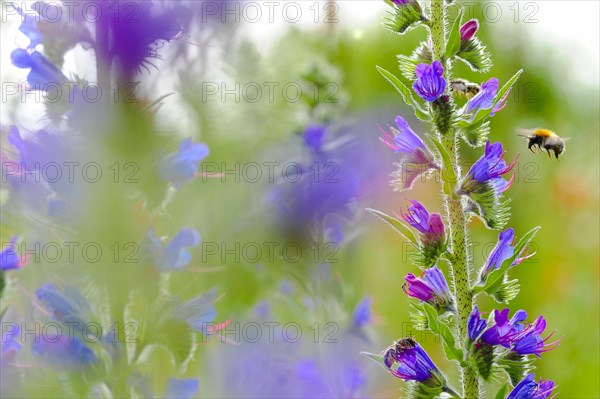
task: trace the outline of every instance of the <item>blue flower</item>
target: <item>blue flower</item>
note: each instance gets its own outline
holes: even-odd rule
[[[359,328],[369,324],[372,320],[372,312],[371,308],[372,302],[372,298],[367,296],[360,300],[354,309],[353,314],[353,326]]]
[[[92,350],[78,338],[74,336],[69,336],[69,334],[53,334],[44,334],[37,337],[32,346],[32,353],[36,356],[41,357],[47,361],[52,366],[70,370],[76,370],[82,367],[91,365],[99,361]]]
[[[305,130],[303,134],[304,143],[306,147],[315,151],[320,151],[324,141],[326,130],[326,125],[316,124],[314,125],[309,125]]]
[[[18,269],[24,266],[24,262],[22,262],[20,257],[17,253],[15,249],[16,244],[17,236],[13,236],[8,245],[4,250],[0,252],[0,270],[2,271],[13,270]]]
[[[527,313],[522,310],[517,311],[514,315],[512,319],[508,320],[509,309],[505,307],[502,311],[494,310],[494,324],[490,325],[481,335],[481,339],[485,344],[494,346],[499,345],[510,348],[517,334],[524,329],[523,323],[527,316]]]
[[[392,183],[397,191],[401,191],[410,188],[417,177],[422,174],[430,170],[439,168],[435,161],[433,154],[416,133],[410,127],[405,119],[398,115],[395,121],[398,129],[391,128],[392,135],[379,128],[383,134],[379,139],[395,152],[401,155],[400,162],[395,164],[399,168],[393,175],[395,178]]]
[[[514,246],[512,245],[514,241],[514,229],[510,228],[499,233],[498,241],[488,257],[481,274],[481,280],[485,281],[490,272],[496,269],[499,269],[503,263],[514,255]],[[511,266],[517,265],[534,254],[529,254],[524,256],[516,258]]]
[[[405,282],[402,287],[404,292],[410,296],[431,304],[443,310],[450,310],[453,308],[452,303],[452,298],[449,287],[443,274],[436,266],[424,270],[423,278],[417,278],[414,274],[410,273],[405,277]]]
[[[213,289],[208,292],[192,299],[182,304],[175,306],[171,311],[171,316],[173,318],[187,323],[189,327],[206,335],[216,317],[217,312],[213,305],[216,298],[216,289]]]
[[[27,50],[18,48],[11,53],[11,60],[13,64],[19,68],[28,69],[32,69],[28,75],[27,81],[31,89],[44,91],[59,84],[59,89],[63,89],[62,85],[68,80],[59,69],[39,52],[34,51],[30,54]]]
[[[503,159],[503,150],[502,143],[498,142],[491,144],[487,141],[484,155],[475,162],[465,177],[461,185],[460,190],[460,194],[468,194],[479,189],[485,183],[490,182],[493,186],[495,191],[498,195],[509,188],[512,182],[512,177],[508,182],[501,176],[512,170],[515,164],[516,160],[508,166]]]
[[[195,229],[189,228],[182,228],[171,241],[163,248],[163,244],[156,234],[152,227],[147,232],[144,246],[148,252],[148,255],[154,263],[159,271],[181,271],[191,262],[192,254],[185,248],[197,246],[201,240],[200,234]]]
[[[384,363],[392,375],[403,380],[412,380],[422,382],[429,382],[439,386],[444,386],[445,382],[441,373],[427,354],[419,344],[411,338],[405,338],[398,341],[387,350],[384,356]]]
[[[486,320],[482,319],[479,311],[477,306],[475,306],[472,311],[469,317],[468,322],[468,336],[471,342],[477,340],[485,328],[486,328],[487,324]]]
[[[553,381],[540,379],[537,384],[533,373],[526,376],[511,392],[506,399],[544,399],[548,398],[556,387]]]
[[[164,158],[160,161],[159,172],[162,179],[168,181],[176,188],[193,179],[197,172],[199,163],[209,154],[209,149],[207,145],[203,143],[193,143],[191,137],[182,141],[179,147],[179,151]]]
[[[170,378],[167,383],[163,397],[166,399],[172,398],[175,399],[190,399],[198,392],[199,388],[199,381],[196,379],[184,379]]]
[[[59,291],[53,284],[49,283],[36,290],[36,296],[46,309],[52,313],[53,319],[63,323],[72,323],[73,328],[78,331],[83,329],[90,320],[89,314],[91,313],[91,308],[89,303],[76,288],[68,285],[64,287],[63,292]]]
[[[486,82],[482,83],[481,88],[478,94],[471,98],[467,105],[467,113],[476,112],[480,109],[487,109],[491,108],[494,104],[494,99],[495,99],[499,84],[498,78],[491,78]]]
[[[415,74],[417,78],[413,85],[413,88],[420,97],[429,102],[432,102],[438,99],[444,92],[446,88],[446,81],[443,76],[443,67],[440,61],[436,60],[430,65],[423,63],[416,65]]]
[[[39,30],[37,26],[37,22],[40,17],[37,15],[30,13],[25,13],[21,8],[17,6],[13,3],[12,5],[22,17],[22,21],[18,29],[29,38],[30,42],[28,49],[32,49],[42,42],[43,36]]]
[[[546,352],[555,348],[559,345],[560,340],[549,343],[545,342],[554,334],[552,333],[543,340],[541,336],[546,327],[546,322],[543,316],[539,316],[535,323],[522,329],[514,339],[514,343],[511,350],[522,355],[533,354],[540,357],[541,353]]]

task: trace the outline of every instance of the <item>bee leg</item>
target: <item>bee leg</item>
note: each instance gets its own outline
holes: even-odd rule
[[[549,159],[551,158],[550,154],[550,150],[549,149],[545,149],[547,150],[547,152]]]

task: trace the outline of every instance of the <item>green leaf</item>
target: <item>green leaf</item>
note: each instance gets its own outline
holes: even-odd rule
[[[456,55],[456,57],[465,63],[475,72],[486,72],[491,68],[492,64],[490,56],[485,47],[478,38],[475,37],[465,43],[461,43],[460,50]]]
[[[405,4],[397,5],[392,3],[393,11],[389,11],[387,16],[384,21],[384,26],[389,30],[395,33],[402,34],[418,26],[423,19],[421,8],[416,0],[413,2],[409,2]]]
[[[461,130],[464,141],[470,146],[475,148],[483,146],[486,142],[488,138],[490,131],[490,125],[489,121],[483,121],[483,119],[480,123],[468,126],[462,129]]]
[[[146,322],[144,317],[147,300],[143,296],[140,290],[132,290],[129,295],[129,300],[124,309],[124,326],[125,346],[128,362],[132,363],[137,351],[137,344],[141,339],[145,330]]]
[[[503,384],[497,392],[495,396],[495,399],[505,399],[508,388],[508,384],[506,383],[504,384]]]
[[[378,217],[385,222],[397,232],[407,239],[410,242],[418,246],[418,241],[411,230],[402,222],[396,218],[374,209],[370,208],[366,208],[366,212],[367,211],[374,215]]]
[[[424,109],[422,105],[414,98],[411,91],[400,79],[390,72],[380,66],[376,66],[377,69],[383,77],[391,83],[401,95],[405,103],[413,108],[417,117],[422,120],[427,121],[430,119],[428,112]]]
[[[458,15],[455,20],[448,37],[448,41],[446,47],[446,51],[445,55],[446,59],[449,59],[455,55],[460,49],[461,42],[460,37],[460,30],[462,18],[463,10],[461,9]]]
[[[436,334],[440,334],[440,323],[438,319],[438,314],[436,309],[432,306],[426,302],[422,302],[422,306],[426,316],[429,329]]]
[[[515,246],[513,255],[510,259],[510,263],[514,262],[518,257],[524,249],[531,241],[537,233],[541,228],[541,226],[536,226],[529,231],[519,240]]]
[[[430,135],[426,135],[429,139],[435,146],[440,154],[443,163],[443,167],[441,171],[442,175],[444,179],[444,193],[452,197],[453,193],[453,189],[452,185],[457,183],[457,179],[456,175],[452,166],[451,156],[446,149],[440,142]]]

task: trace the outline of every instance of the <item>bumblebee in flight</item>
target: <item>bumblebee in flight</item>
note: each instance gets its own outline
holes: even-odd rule
[[[543,149],[547,151],[549,158],[551,149],[554,153],[557,160],[559,155],[565,152],[566,148],[565,143],[566,140],[560,137],[550,130],[540,128],[530,131],[526,131],[527,134],[520,134],[521,137],[528,139],[528,149],[534,152],[532,147],[536,147],[540,150]]]

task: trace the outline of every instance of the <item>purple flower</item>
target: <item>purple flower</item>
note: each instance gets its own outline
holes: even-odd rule
[[[493,186],[495,191],[498,195],[509,188],[512,182],[512,177],[508,182],[501,176],[509,172],[514,167],[516,160],[509,165],[503,160],[503,150],[502,143],[498,142],[491,144],[489,139],[486,144],[485,153],[481,158],[476,161],[467,174],[461,186],[460,191],[463,194],[468,194],[479,189],[483,183],[490,182]]]
[[[490,272],[501,267],[504,261],[512,257],[514,253],[514,246],[512,245],[514,241],[514,229],[510,228],[499,233],[498,238],[498,242],[491,252],[482,271],[481,280],[485,281]],[[512,265],[513,266],[518,264],[532,256],[534,254],[529,254],[515,259]]]
[[[42,304],[52,315],[53,319],[62,323],[71,323],[74,329],[78,331],[82,330],[86,324],[90,322],[91,307],[87,300],[76,288],[66,285],[62,291],[52,284],[48,283],[36,290],[35,294],[37,298]]]
[[[410,296],[429,303],[441,309],[448,310],[452,309],[452,300],[451,293],[443,273],[435,266],[425,270],[422,278],[418,278],[410,272],[405,278],[405,282],[402,287],[404,292]]]
[[[417,134],[412,130],[405,119],[398,115],[395,120],[398,130],[389,127],[393,135],[386,132],[380,128],[383,135],[379,139],[395,152],[401,154],[400,162],[396,164],[399,168],[398,172],[394,172],[396,186],[399,191],[409,189],[418,176],[432,169],[439,169],[432,153]]]
[[[440,61],[436,60],[430,65],[423,63],[416,65],[415,74],[417,78],[413,85],[413,88],[420,97],[429,102],[432,102],[436,100],[444,93],[446,86],[446,81],[443,76],[443,68]]]
[[[182,141],[179,147],[179,151],[164,158],[160,161],[159,172],[162,179],[170,182],[177,189],[186,182],[192,180],[196,175],[199,163],[209,154],[209,149],[207,145],[203,143],[193,143],[191,137]]]
[[[8,245],[0,254],[0,270],[2,271],[13,270],[18,269],[24,266],[25,262],[22,261],[20,257],[17,253],[15,249],[16,243],[18,236],[13,236]]]
[[[170,313],[173,318],[187,323],[189,327],[200,332],[205,335],[207,335],[209,330],[214,327],[214,321],[217,315],[217,312],[213,305],[216,298],[216,289],[213,289],[208,292],[199,296],[193,298],[182,304],[175,306]]]
[[[461,42],[466,42],[472,39],[478,29],[478,21],[474,19],[472,19],[468,21],[460,28],[460,38]]]
[[[494,310],[494,319],[495,323],[491,325],[485,330],[481,336],[481,340],[488,345],[500,345],[509,348],[513,342],[518,333],[523,330],[523,322],[527,316],[526,312],[520,310],[515,313],[512,319],[508,320],[509,309],[505,307],[502,311]]]
[[[482,84],[480,92],[476,95],[468,102],[466,113],[476,112],[481,109],[488,109],[493,106],[497,91],[499,86],[499,82],[497,78],[492,78]],[[499,110],[494,110],[495,112]]]
[[[444,225],[440,214],[436,213],[430,214],[420,202],[416,200],[409,200],[413,204],[407,208],[407,212],[401,212],[402,218],[411,226],[419,231],[422,235],[422,241],[424,245],[429,247],[438,245],[443,245],[445,242],[445,234]]]
[[[384,356],[384,364],[395,377],[407,380],[412,380],[422,382],[429,382],[434,383],[438,386],[443,386],[445,383],[441,373],[421,346],[411,338],[405,338],[399,340],[387,350]]]
[[[149,255],[159,271],[181,271],[188,265],[191,260],[191,253],[185,248],[197,246],[201,240],[200,234],[195,229],[189,228],[182,228],[171,241],[165,247],[157,236],[154,229],[150,228],[147,232],[145,242],[145,246]]]
[[[44,91],[50,87],[54,87],[57,85],[61,85],[67,81],[67,79],[60,70],[39,52],[34,51],[30,54],[27,50],[18,48],[11,53],[11,60],[13,64],[19,68],[28,69],[32,69],[28,75],[27,81],[32,90],[40,90]]]
[[[42,42],[43,36],[39,30],[37,26],[38,19],[40,18],[39,16],[31,13],[25,13],[21,8],[17,6],[13,3],[12,5],[21,16],[22,20],[19,30],[29,38],[30,42],[28,49],[32,49]],[[47,6],[51,6],[48,3]]]
[[[16,323],[6,323],[3,327],[3,333],[1,338],[0,367],[1,371],[1,363],[5,362],[9,362],[13,360],[17,353],[21,351],[22,346],[19,340],[20,334],[20,329]]]
[[[306,147],[315,151],[319,151],[323,144],[326,132],[326,125],[309,125],[305,130],[303,134],[304,143]]]
[[[97,23],[109,32],[112,38],[110,47],[107,56],[112,57],[116,60],[123,79],[130,79],[144,67],[151,65],[149,58],[160,58],[157,52],[161,41],[171,41],[183,33],[183,25],[189,17],[190,12],[185,6],[178,6],[159,14],[152,11],[152,2],[136,0],[132,3],[135,7],[135,15],[126,12],[112,13],[106,12]]]
[[[170,378],[167,383],[163,397],[166,399],[172,398],[175,399],[190,399],[198,392],[199,388],[199,381],[196,379],[184,379]]]
[[[78,338],[68,334],[54,333],[44,334],[37,337],[32,346],[32,353],[36,356],[41,357],[54,367],[58,367],[69,370],[77,370],[94,363],[98,362],[98,359],[92,350]]]
[[[540,379],[537,384],[533,373],[526,376],[511,392],[506,399],[544,399],[548,398],[556,387],[553,381]]]
[[[475,306],[472,311],[469,317],[468,322],[468,336],[471,342],[476,341],[483,331],[486,328],[487,324],[486,320],[482,319],[479,311],[477,306]]]
[[[511,350],[522,355],[534,354],[539,357],[541,353],[549,351],[559,346],[560,340],[549,343],[545,342],[554,334],[552,333],[543,340],[541,336],[546,327],[546,322],[543,316],[539,316],[535,323],[526,327],[515,337],[513,346]]]
[[[354,310],[353,315],[353,326],[359,328],[369,324],[373,319],[371,307],[372,303],[372,299],[369,297],[365,297],[359,301]]]

